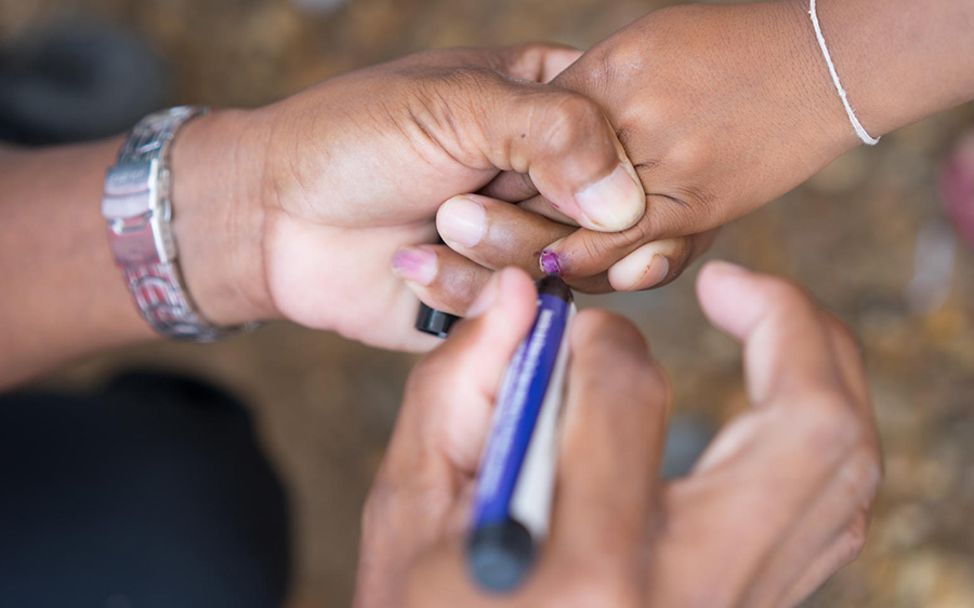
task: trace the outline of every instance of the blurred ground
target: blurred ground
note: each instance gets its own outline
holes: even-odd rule
[[[877,149],[854,151],[778,203],[727,228],[712,255],[795,278],[854,326],[864,344],[885,447],[887,474],[865,555],[808,602],[811,607],[974,607],[974,458],[974,252],[951,242],[934,188],[938,162],[955,136],[974,121],[971,107],[918,124],[886,139]],[[0,0],[0,38],[55,18],[96,18],[132,27],[172,63],[178,96],[171,101],[251,106],[270,101],[333,74],[432,46],[495,44],[548,38],[585,47],[661,3],[644,0],[354,0],[332,12],[299,11],[283,0]],[[254,404],[269,451],[287,482],[295,510],[296,596],[311,605],[347,606],[354,572],[359,508],[391,427],[411,357],[373,351],[330,336],[279,324],[252,335],[209,347],[162,345],[110,354],[71,368],[49,382],[63,386],[84,386],[124,366],[141,365],[188,370],[236,389]],[[659,292],[587,300],[623,311],[638,322],[673,375],[678,413],[718,422],[745,406],[736,347],[705,324],[692,297],[692,275]]]

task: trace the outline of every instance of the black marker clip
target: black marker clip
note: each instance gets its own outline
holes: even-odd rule
[[[422,303],[421,302],[416,321],[415,328],[419,331],[436,336],[442,339],[447,337],[452,326],[460,319],[460,317],[434,309]]]

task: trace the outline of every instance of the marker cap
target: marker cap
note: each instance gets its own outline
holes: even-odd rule
[[[530,571],[534,561],[535,545],[527,528],[515,520],[509,518],[504,521],[480,527],[473,531],[468,541],[467,556],[467,563],[472,576],[483,589],[496,593],[503,593],[515,590]]]
[[[445,339],[453,325],[460,319],[460,317],[434,309],[426,305],[421,303],[417,316],[415,327],[418,331],[436,336]]]

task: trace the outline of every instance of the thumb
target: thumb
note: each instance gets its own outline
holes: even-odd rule
[[[449,468],[470,475],[476,471],[482,447],[488,432],[492,408],[506,368],[514,352],[534,321],[537,293],[532,281],[523,270],[509,268],[496,273],[469,310],[467,318],[452,330],[449,339],[416,366],[408,381],[401,416],[390,445],[388,464],[409,474],[419,463],[439,459]]]
[[[613,128],[599,106],[588,97],[553,86],[507,81],[493,100],[480,93],[478,126],[483,138],[483,153],[492,165],[524,174],[553,207],[585,228],[605,232],[619,231],[633,226],[645,212],[645,195],[640,181]]]
[[[820,309],[804,290],[780,278],[756,273],[726,262],[712,261],[702,270],[698,279],[698,295],[705,314],[718,327],[743,343],[745,368],[751,400],[757,405],[776,400],[792,404],[803,401],[805,395],[832,386],[843,387],[843,381]]]

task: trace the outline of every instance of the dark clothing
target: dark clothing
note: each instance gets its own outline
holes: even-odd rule
[[[0,606],[14,608],[255,608],[278,607],[284,597],[288,573],[288,540],[285,497],[280,484],[259,449],[246,411],[232,398],[201,383],[149,374],[128,374],[100,393],[88,396],[27,393],[0,395]]]

